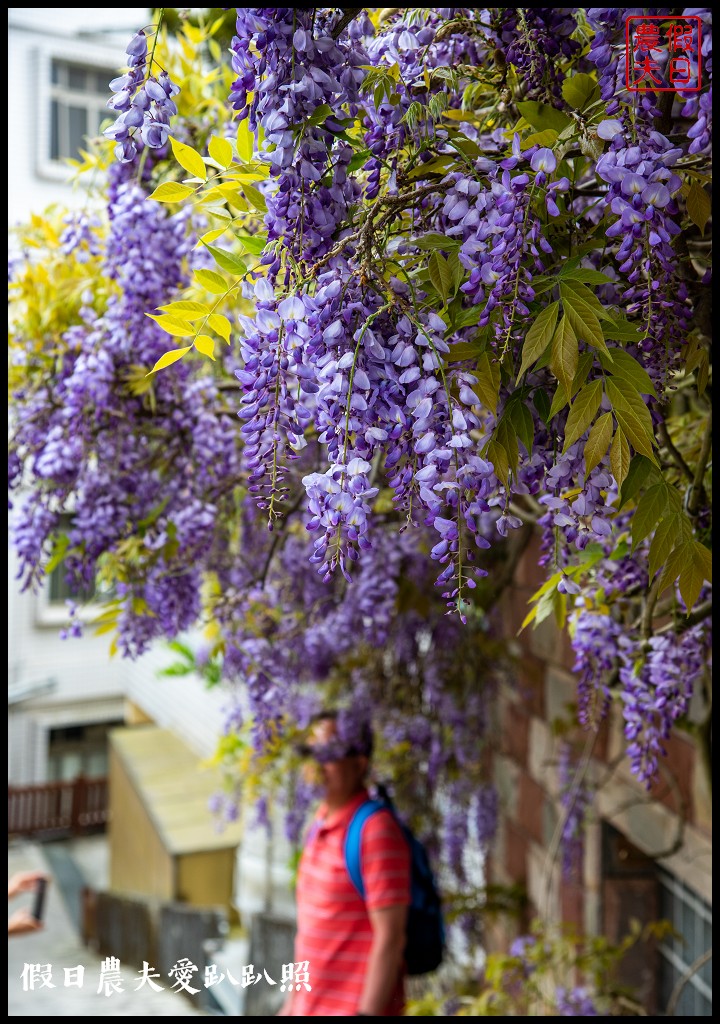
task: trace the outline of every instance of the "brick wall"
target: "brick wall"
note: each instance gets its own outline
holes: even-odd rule
[[[692,738],[679,732],[670,739],[660,781],[648,792],[635,781],[623,756],[622,724],[616,716],[605,722],[594,740],[586,776],[598,786],[595,816],[586,833],[580,871],[570,879],[562,877],[556,831],[562,815],[558,762],[561,741],[569,739],[578,750],[593,737],[576,726],[560,737],[553,723],[574,721],[575,681],[572,669],[574,658],[566,632],[560,633],[551,618],[518,632],[529,609],[529,600],[543,580],[538,568],[539,542],[535,537],[518,564],[513,587],[504,594],[501,611],[505,634],[514,655],[514,679],[502,689],[497,706],[497,741],[492,754],[492,769],[500,796],[501,812],[497,839],[488,865],[488,881],[498,884],[522,884],[529,900],[521,920],[495,920],[488,922],[487,949],[506,949],[514,934],[524,931],[532,917],[572,923],[585,934],[620,934],[627,923],[626,908],[651,920],[658,911],[643,871],[631,872],[619,882],[608,881],[604,823],[611,825],[654,870],[656,862],[676,876],[711,904],[711,801],[706,772]]]

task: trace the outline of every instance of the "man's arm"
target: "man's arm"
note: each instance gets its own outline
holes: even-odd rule
[[[375,1016],[382,1015],[398,982],[403,959],[406,936],[406,921],[409,908],[405,905],[383,907],[368,911],[373,931],[373,935],[358,1013]]]

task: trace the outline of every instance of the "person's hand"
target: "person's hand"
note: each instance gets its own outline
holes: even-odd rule
[[[49,882],[49,877],[45,872],[39,871],[25,871],[21,872],[16,872],[8,881],[8,900],[22,892],[35,890],[39,880],[44,879]]]
[[[27,908],[21,908],[13,913],[13,914],[8,920],[8,936],[13,936],[25,934],[41,930],[44,926],[42,922],[35,919]]]

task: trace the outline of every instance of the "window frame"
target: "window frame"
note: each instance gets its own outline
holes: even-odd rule
[[[65,157],[53,158],[51,154],[52,134],[51,102],[59,96],[82,98],[80,93],[73,94],[69,88],[56,85],[52,82],[53,61],[66,66],[76,66],[86,71],[107,76],[108,83],[121,72],[123,55],[116,49],[112,49],[75,39],[58,40],[53,38],[46,45],[35,50],[34,71],[37,101],[36,111],[37,125],[35,140],[35,167],[38,177],[46,181],[67,182],[71,172]],[[80,104],[89,111],[99,109],[99,103]],[[112,118],[113,112],[107,107],[107,117]],[[108,86],[106,100],[112,95]],[[92,93],[93,97],[100,98],[99,94]]]

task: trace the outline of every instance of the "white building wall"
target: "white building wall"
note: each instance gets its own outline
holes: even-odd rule
[[[8,8],[8,75],[9,91],[8,114],[8,223],[15,226],[54,203],[81,206],[86,202],[83,192],[69,187],[70,173],[67,168],[46,159],[49,130],[49,106],[47,90],[50,60],[53,56],[82,64],[117,69],[124,64],[126,44],[133,33],[150,22],[150,8],[68,9]]]

